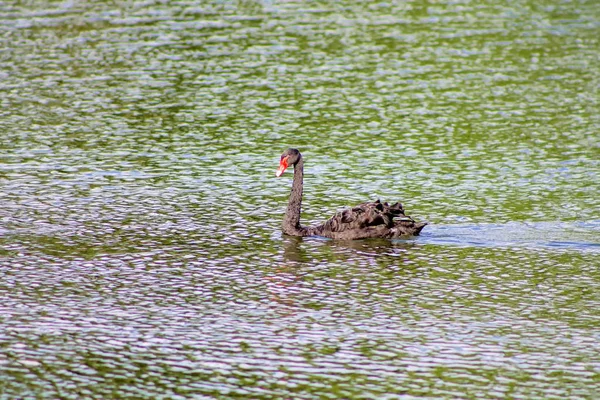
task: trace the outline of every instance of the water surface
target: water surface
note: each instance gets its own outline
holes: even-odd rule
[[[504,5],[489,1],[397,2],[131,2],[121,7],[95,1],[4,4],[0,10],[0,130],[0,375],[0,398],[596,398],[600,391],[600,273],[600,161],[599,56],[600,8],[596,2],[520,1]],[[430,222],[420,237],[394,241],[373,240],[348,242],[282,236],[279,229],[291,183],[291,173],[274,178],[280,153],[289,146],[300,148],[306,160],[304,222],[318,222],[344,207],[369,200],[401,201],[412,217]]]

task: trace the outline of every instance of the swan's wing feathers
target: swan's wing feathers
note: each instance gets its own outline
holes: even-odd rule
[[[341,223],[351,223],[355,220],[357,216],[356,212],[352,212],[356,210],[347,209],[337,214],[340,214],[339,217]]]
[[[309,227],[309,235],[319,235],[337,239],[360,239],[376,237],[385,238],[391,238],[415,235],[418,235],[423,228],[428,223],[417,223],[409,216],[405,215],[402,204],[398,203],[391,204],[378,201],[364,203],[338,212],[331,218],[323,224]]]
[[[365,229],[369,227],[381,227],[392,228],[394,225],[394,218],[400,217],[404,217],[404,211],[400,203],[396,203],[390,206],[388,203],[382,203],[378,200],[374,202],[363,203],[349,209],[346,209],[335,214],[325,225],[325,229],[335,232],[340,232],[348,230],[356,230]]]

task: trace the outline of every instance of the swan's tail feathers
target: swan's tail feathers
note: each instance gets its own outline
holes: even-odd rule
[[[401,219],[397,219],[395,222],[395,226],[393,230],[393,237],[410,236],[418,236],[422,230],[428,223],[426,222],[415,222],[412,218],[407,216]]]
[[[414,236],[418,236],[422,230],[428,223],[426,222],[415,223],[415,229]]]

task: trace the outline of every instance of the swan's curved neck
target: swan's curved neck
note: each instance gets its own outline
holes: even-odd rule
[[[287,209],[282,226],[284,233],[295,236],[302,236],[304,229],[300,224],[301,207],[303,188],[303,158],[301,157],[294,167],[294,175],[292,187],[290,195]]]

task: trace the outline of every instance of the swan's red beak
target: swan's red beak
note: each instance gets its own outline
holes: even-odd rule
[[[276,177],[280,177],[288,167],[287,157],[282,157],[280,161],[280,165],[277,171],[276,172]]]

